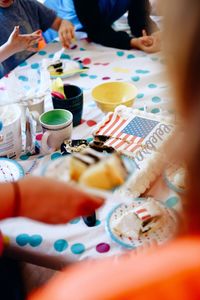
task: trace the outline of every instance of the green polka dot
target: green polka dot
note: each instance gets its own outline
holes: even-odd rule
[[[157,85],[155,84],[149,84],[148,87],[152,89],[157,88]]]
[[[27,154],[23,155],[22,156],[21,154],[20,159],[24,161],[29,159],[29,155]]]
[[[29,244],[33,247],[38,247],[42,242],[42,237],[39,235],[32,235],[29,239]]]
[[[42,50],[43,51],[39,51],[38,54],[42,56],[46,55],[48,53],[46,51]]]
[[[62,239],[58,240],[54,243],[54,249],[58,252],[62,252],[67,249],[68,245],[68,242],[66,240]]]
[[[132,81],[136,82],[140,80],[140,77],[138,76],[134,76],[130,78],[132,79]]]
[[[175,196],[171,197],[170,198],[166,200],[165,204],[168,208],[172,208],[173,207],[179,202],[179,198]]]
[[[155,114],[160,112],[160,109],[156,108],[155,108],[151,110],[151,113],[155,113]]]
[[[55,160],[61,157],[62,157],[61,153],[55,152],[57,153],[53,153],[51,156],[51,160]]]
[[[140,99],[144,97],[144,95],[145,94],[141,93],[137,95],[137,99]]]
[[[160,103],[161,102],[161,98],[156,96],[152,98],[152,102],[156,103]]]
[[[85,246],[83,244],[79,243],[75,244],[71,246],[71,252],[74,254],[78,254],[76,255],[81,254],[85,251]]]
[[[80,222],[80,218],[77,218],[72,220],[71,219],[70,224],[76,224]]]
[[[85,73],[82,73],[81,72],[80,77],[87,77],[89,75]]]
[[[21,234],[17,236],[16,239],[16,243],[20,246],[22,247],[28,244],[29,242],[29,235],[27,234]]]
[[[116,55],[117,53],[117,56],[121,57],[124,56],[124,52],[122,51],[117,51]]]
[[[63,53],[62,54],[60,58],[63,59],[71,59],[70,55]]]

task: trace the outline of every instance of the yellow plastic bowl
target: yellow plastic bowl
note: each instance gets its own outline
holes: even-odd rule
[[[115,108],[120,105],[124,105],[130,107],[132,106],[136,97],[137,93],[137,89],[133,84],[126,82],[108,82],[99,85],[95,87],[92,91],[92,96],[95,101],[97,105],[103,112],[107,112],[114,111]]]

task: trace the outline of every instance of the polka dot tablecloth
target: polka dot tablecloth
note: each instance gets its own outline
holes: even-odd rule
[[[132,82],[136,85],[138,92],[134,107],[143,110],[157,114],[170,114],[167,110],[167,105],[171,99],[168,92],[168,86],[164,79],[165,77],[165,63],[159,54],[146,54],[140,51],[123,51],[100,46],[90,43],[86,40],[81,40],[69,50],[62,54],[62,60],[68,59],[81,60],[84,66],[89,67],[88,71],[66,79],[65,82],[77,85],[83,89],[84,93],[84,110],[81,125],[73,129],[73,138],[90,138],[96,124],[101,121],[104,115],[97,107],[91,96],[91,89],[95,86],[103,82],[116,80]],[[120,246],[111,240],[105,229],[105,219],[109,212],[120,200],[113,202],[107,202],[106,205],[97,212],[97,219],[96,226],[88,228],[80,217],[65,225],[53,226],[46,225],[22,218],[8,220],[1,222],[1,229],[5,236],[7,243],[7,247],[12,250],[15,255],[26,257],[37,256],[38,263],[47,265],[45,258],[48,262],[53,261],[59,265],[64,265],[69,262],[88,258],[99,257],[121,253],[124,249]],[[38,71],[43,58],[53,58],[55,52],[61,48],[60,44],[55,41],[37,54],[33,56],[18,67],[15,71],[18,81],[26,90],[30,89],[33,82],[32,74]],[[161,178],[153,189],[152,193],[159,200],[164,201],[167,206],[180,209],[180,202],[178,196],[167,188]],[[43,158],[42,155],[32,157],[28,155],[22,155],[19,160],[26,173],[31,173]],[[59,158],[61,154],[57,151],[48,157],[49,161]],[[0,97],[5,94],[3,82],[8,79],[4,78],[0,83]],[[45,104],[46,110],[52,107],[52,102],[47,100]],[[41,134],[38,134],[37,141],[39,143],[41,139]]]

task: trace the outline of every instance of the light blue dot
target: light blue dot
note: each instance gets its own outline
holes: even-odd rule
[[[84,245],[80,243],[77,243],[71,246],[71,252],[74,254],[82,254],[85,250],[85,246]]]
[[[22,247],[28,244],[29,242],[29,235],[27,234],[21,234],[17,236],[16,239],[16,243],[20,246]]]
[[[89,143],[93,141],[93,137],[89,137],[88,139],[87,137],[87,142]]]
[[[80,218],[77,218],[72,220],[71,219],[70,224],[76,224],[80,222]]]
[[[85,73],[82,73],[81,72],[80,77],[87,77],[89,75]]]
[[[152,89],[157,88],[157,85],[155,84],[149,84],[148,87]]]
[[[86,51],[86,49],[84,48],[80,48],[80,51]]]
[[[161,98],[157,96],[156,96],[152,98],[152,102],[157,103],[161,102]]]
[[[158,61],[158,57],[151,57],[151,60],[154,61]]]
[[[42,237],[39,235],[32,235],[29,239],[29,244],[33,247],[38,247],[42,242]]]
[[[135,55],[131,54],[130,53],[127,57],[127,59],[131,59],[135,58]]]
[[[139,109],[140,111],[144,111],[144,107],[140,107]]]
[[[53,153],[51,156],[51,160],[55,160],[61,157],[62,155],[63,154],[56,152],[58,153]]]
[[[24,82],[28,82],[28,80],[29,80],[27,76],[21,75],[17,78],[20,80]]]
[[[54,243],[54,249],[58,252],[62,252],[67,249],[68,245],[68,242],[66,240],[62,239],[58,240]]]
[[[95,226],[99,226],[101,223],[101,221],[100,220],[96,220],[96,222]]]
[[[145,94],[141,93],[137,95],[137,99],[140,99],[144,97],[144,95]]]
[[[151,113],[155,113],[155,114],[160,112],[160,109],[156,108],[153,108],[151,111]]]
[[[27,85],[23,87],[25,88],[24,89],[27,91],[28,91],[32,88],[31,87]]]
[[[92,79],[96,79],[97,77],[97,75],[90,75],[89,78]]]
[[[151,72],[148,70],[139,70],[141,69],[135,71],[137,72],[135,73],[140,74],[147,74]]]
[[[29,155],[25,154],[26,155],[22,155],[21,154],[20,159],[24,161],[29,159]]]
[[[54,53],[52,53],[48,55],[48,58],[53,58],[54,57]]]
[[[117,53],[117,56],[121,57],[124,56],[124,52],[122,51],[117,51],[116,55]]]
[[[23,67],[28,65],[29,64],[25,61],[19,64],[21,65],[18,66]]]
[[[47,52],[43,50],[42,50],[37,53],[42,56],[43,56],[47,54]]]
[[[140,77],[138,76],[134,76],[130,78],[132,79],[132,81],[136,82],[140,80]]]
[[[0,123],[0,132],[3,128],[3,124],[1,120]]]
[[[165,204],[168,208],[172,208],[173,207],[179,202],[179,198],[175,196],[171,197],[170,198],[166,200]]]
[[[40,65],[38,64],[40,63],[33,63],[35,64],[31,64],[31,68],[34,69],[38,69]]]
[[[60,58],[63,59],[71,59],[71,56],[67,54],[63,53],[62,54]]]

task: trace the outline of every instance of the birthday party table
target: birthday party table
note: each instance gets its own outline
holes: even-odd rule
[[[108,48],[89,42],[86,38],[76,42],[71,48],[63,53],[61,59],[66,59],[81,60],[84,66],[90,68],[85,72],[63,80],[67,83],[76,85],[82,88],[84,95],[84,107],[81,125],[74,127],[72,137],[75,139],[91,137],[96,125],[103,119],[104,115],[96,105],[91,95],[92,88],[101,83],[111,81],[123,81],[132,82],[139,90],[133,107],[156,114],[169,115],[173,112],[167,110],[169,101],[171,101],[169,89],[165,76],[166,72],[165,67],[165,62],[160,54],[147,54],[143,52],[134,50],[130,51]],[[27,261],[54,268],[60,268],[65,265],[72,262],[89,258],[101,258],[122,253],[125,249],[113,241],[105,230],[105,221],[110,210],[121,200],[117,199],[115,203],[107,201],[103,207],[96,212],[97,216],[96,226],[88,228],[81,218],[75,219],[65,225],[51,226],[23,218],[8,219],[0,223],[0,228],[4,235],[7,253],[12,256]],[[45,58],[53,58],[55,52],[61,49],[61,45],[56,40],[43,50],[31,57],[16,69],[17,79],[25,84],[28,89],[31,84],[31,79],[28,75],[40,68],[41,61]],[[180,210],[180,201],[178,195],[167,187],[161,176],[156,182],[148,193],[157,199],[163,201],[166,206]],[[38,165],[44,158],[42,155],[29,156],[24,154],[19,157],[18,161],[24,169],[26,174],[32,173]],[[45,157],[45,159],[51,161],[59,158],[62,154],[58,151]],[[52,108],[51,99],[46,99],[45,108],[47,110]],[[4,87],[0,83],[0,93],[4,94]],[[37,140],[39,144],[42,135],[41,134],[37,134]]]

